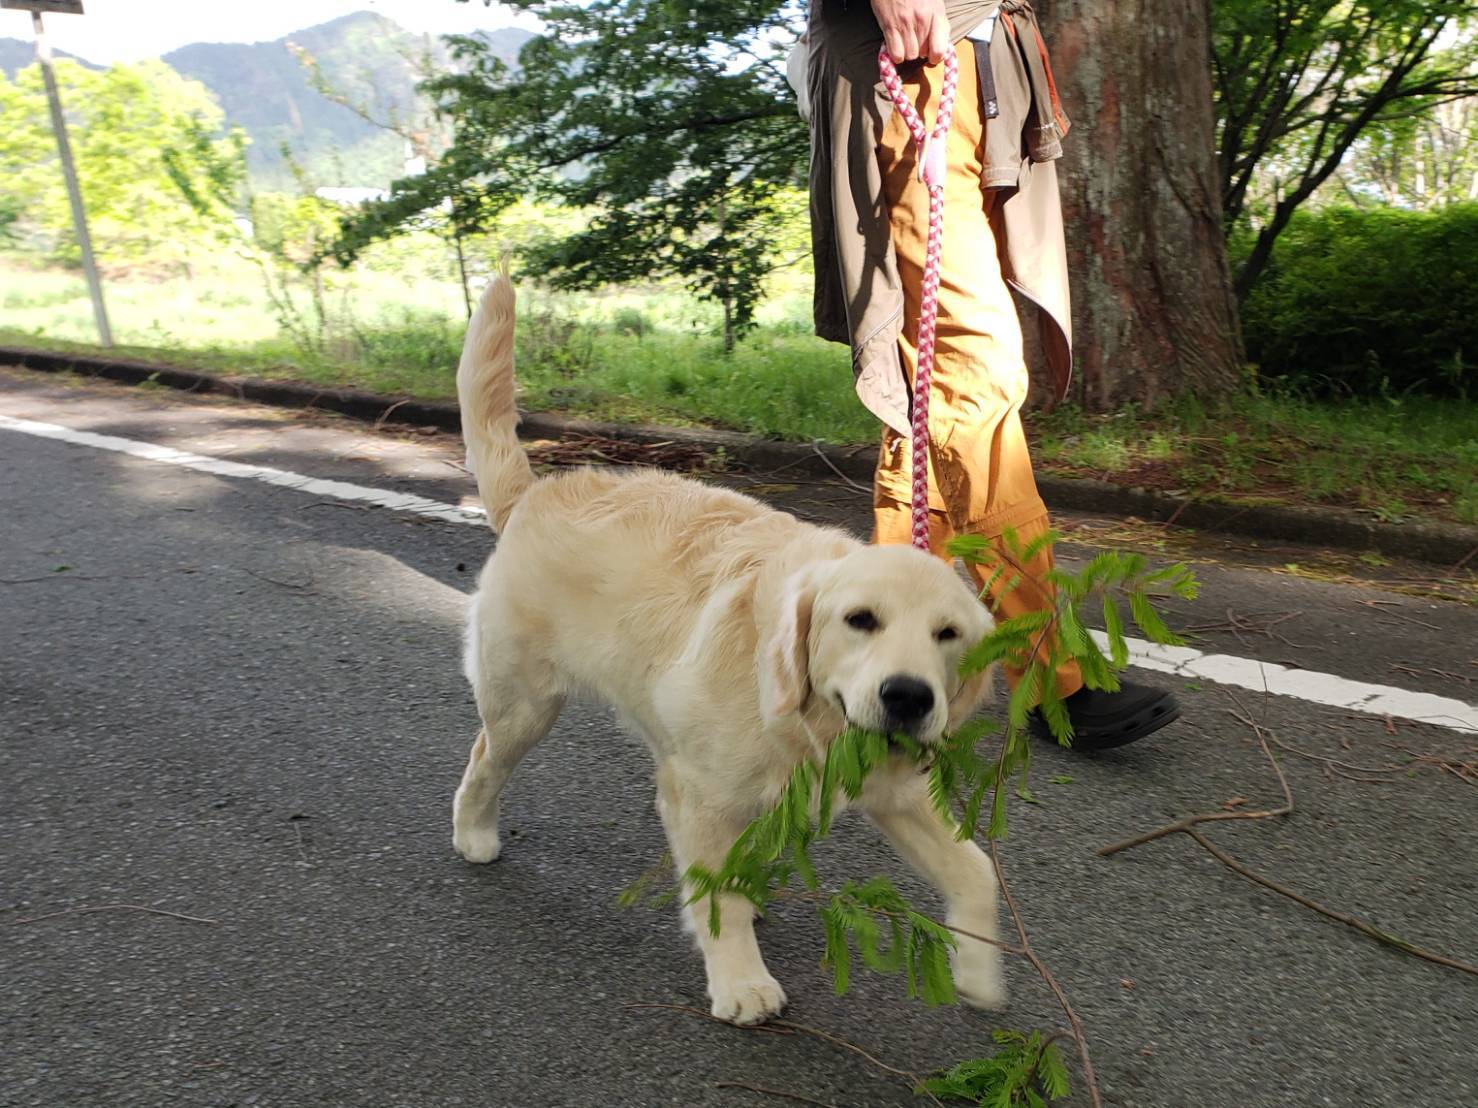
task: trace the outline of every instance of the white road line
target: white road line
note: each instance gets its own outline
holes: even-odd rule
[[[408,512],[450,522],[486,526],[486,514],[481,508],[462,508],[416,496],[331,480],[318,479],[270,467],[237,463],[134,440],[84,431],[53,424],[10,417],[0,414],[0,427],[40,437],[121,453],[148,460],[221,476],[251,479],[320,496],[347,501],[367,503],[394,510]]]
[[[1468,733],[1478,733],[1478,707],[1450,698],[1393,687],[1356,681],[1331,674],[1223,654],[1209,654],[1186,647],[1164,646],[1129,637],[1130,663],[1136,667],[1272,694],[1286,696],[1351,711],[1429,723]],[[1102,632],[1093,631],[1095,637],[1106,649],[1108,640]]]
[[[1186,647],[1166,647],[1130,637],[1130,662],[1137,667],[1301,700],[1350,711],[1430,723],[1466,733],[1478,733],[1478,708],[1459,700],[1223,654],[1209,654]],[[232,462],[144,442],[0,415],[0,428],[40,437],[126,454],[143,459],[221,476],[250,479],[323,497],[372,505],[456,523],[485,527],[485,514],[481,509],[460,507],[412,495],[338,481],[319,479],[275,468]]]

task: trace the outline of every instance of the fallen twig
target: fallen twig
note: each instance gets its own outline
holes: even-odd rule
[[[393,412],[404,404],[408,403],[410,398],[406,398],[398,401],[388,406],[384,410],[377,418],[372,426],[372,430],[380,430],[385,424]]]
[[[1200,823],[1230,820],[1258,820],[1286,816],[1294,811],[1293,796],[1281,769],[1268,746],[1263,728],[1244,714],[1228,711],[1232,716],[1253,729],[1281,785],[1285,799],[1284,805],[1276,808],[1254,810],[1220,811],[1194,814],[1139,835],[1099,848],[1097,855],[1106,857],[1176,833],[1187,833]]]
[[[127,904],[109,904],[105,905],[71,908],[32,917],[15,920],[15,924],[27,924],[70,915],[115,911],[134,911],[168,917],[185,921],[213,925],[221,924],[221,920],[191,916],[146,906]]]
[[[1408,765],[1426,765],[1451,774],[1466,783],[1478,786],[1478,748],[1450,756],[1439,754],[1422,754],[1399,744],[1382,741],[1382,745],[1408,755],[1412,760]]]
[[[1354,772],[1374,775],[1395,773],[1407,768],[1409,764],[1392,764],[1379,767],[1369,767],[1356,765],[1339,760],[1332,757],[1300,749],[1280,740],[1269,730],[1266,737],[1279,748],[1296,756]],[[1366,778],[1367,781],[1375,779]]]
[[[1231,819],[1267,819],[1291,814],[1294,809],[1293,797],[1284,775],[1268,744],[1266,730],[1245,714],[1229,713],[1252,729],[1284,792],[1286,803],[1281,808],[1250,812],[1221,812],[1192,815],[1139,836],[1100,848],[1097,852],[1100,856],[1108,856],[1175,833],[1183,833],[1194,840],[1216,859],[1243,877],[1280,894],[1328,918],[1344,924],[1381,943],[1422,959],[1478,976],[1478,966],[1430,951],[1381,930],[1358,918],[1323,905],[1253,870],[1215,845],[1198,830],[1198,824]],[[1234,694],[1232,698],[1242,708]]]
[[[871,494],[872,490],[854,481],[841,471],[826,455],[817,442],[813,441],[811,447],[813,451],[834,474],[850,487],[861,492]]]
[[[1184,628],[1187,634],[1195,635],[1206,632],[1230,632],[1244,647],[1248,645],[1242,634],[1259,634],[1271,639],[1275,639],[1295,649],[1312,649],[1312,645],[1295,643],[1273,628],[1303,615],[1302,611],[1291,612],[1271,617],[1245,617],[1228,607],[1225,621],[1191,625]]]
[[[934,1095],[923,1088],[924,1079],[917,1073],[889,1065],[856,1044],[816,1028],[786,1020],[773,1020],[767,1023],[741,1027],[740,1030],[785,1035],[800,1033],[814,1037],[857,1054],[881,1071],[907,1080],[914,1089],[921,1091],[936,1105],[943,1105]],[[696,1007],[658,1002],[632,1002],[621,1006],[628,1009],[662,1009],[682,1012],[728,1026],[736,1026]]]
[[[527,451],[532,462],[537,465],[569,466],[594,465],[621,466],[648,466],[682,472],[702,472],[712,468],[714,459],[704,448],[696,444],[669,441],[657,443],[643,443],[632,440],[587,435],[555,440],[542,440],[530,444]]]
[[[1449,773],[1468,784],[1478,787],[1478,772],[1467,766],[1461,767],[1446,763],[1439,763],[1439,770]]]
[[[1398,602],[1375,599],[1356,600],[1357,604],[1421,627],[1435,631],[1442,630],[1435,625],[1406,615],[1398,611],[1389,611],[1385,609],[1394,605]]]
[[[1400,663],[1392,663],[1390,668],[1394,670],[1418,677],[1424,677],[1429,674],[1449,680],[1466,684],[1471,684],[1473,680],[1471,676],[1431,667],[1420,669]]]
[[[916,1073],[888,1065],[855,1044],[815,1028],[789,1021],[774,1021],[776,1026],[810,1035],[856,1053],[881,1070],[908,1080],[918,1089],[923,1090],[936,1105],[940,1103],[934,1095],[923,1089],[923,1079]]]
[[[996,874],[998,885],[1014,922],[1026,956],[1053,993],[1069,1022],[1077,1048],[1085,1085],[1094,1108],[1102,1108],[1102,1102],[1082,1025],[1074,1009],[1053,975],[1032,949],[1022,917],[1008,887],[1000,861],[997,841],[993,839],[989,841],[989,852]]]
[[[1283,895],[1326,917],[1342,923],[1382,943],[1423,959],[1478,976],[1477,966],[1430,951],[1383,931],[1355,917],[1328,907],[1310,899],[1283,885],[1254,871],[1223,851],[1192,827],[1185,829],[1186,833],[1226,866],[1250,880]]]
[[[1080,1020],[1054,976],[1032,949],[1023,919],[1008,886],[1000,860],[998,842],[994,839],[988,839],[989,852],[1000,891],[1008,907],[1021,942],[1021,950],[1053,993],[1069,1022],[1078,1053],[1084,1082],[1093,1108],[1102,1108],[1102,1100],[1092,1065],[1087,1042]],[[998,757],[992,801],[992,812],[1000,802],[1000,795],[1007,779],[1006,762],[1013,735],[1009,729],[1002,739]],[[1048,634],[1052,632],[1061,614],[1054,609],[1052,616],[1037,636],[1027,656],[1028,665],[1036,660]],[[1025,577],[1025,573],[1013,559],[1006,555],[1004,560]]]
[[[1161,525],[1162,530],[1167,530],[1174,525],[1182,513],[1196,501],[1194,497],[1188,497],[1182,501],[1180,505],[1174,511]]]

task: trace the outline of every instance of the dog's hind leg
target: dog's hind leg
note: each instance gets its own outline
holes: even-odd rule
[[[483,709],[483,725],[473,745],[467,766],[453,801],[453,846],[467,861],[477,863],[491,862],[499,856],[501,845],[498,827],[499,797],[513,771],[524,756],[549,733],[563,704],[563,696],[554,695],[535,698],[515,697]]]
[[[779,1014],[786,1003],[785,992],[767,969],[754,933],[752,904],[740,896],[719,896],[719,932],[711,932],[708,900],[683,906],[684,921],[695,935],[704,959],[713,1016],[740,1025],[757,1024]],[[709,804],[701,789],[684,780],[671,762],[658,765],[658,806],[669,840],[676,869],[681,874],[695,863],[716,872],[745,825],[744,820],[726,813],[721,805]]]
[[[997,939],[997,881],[990,859],[974,841],[957,841],[954,827],[939,816],[920,776],[883,795],[865,796],[862,805],[908,863],[942,893],[947,903],[946,923],[989,940]],[[991,943],[959,933],[953,959],[956,990],[962,999],[976,1007],[993,1010],[1005,1007],[1006,993],[1001,964],[1001,950]]]

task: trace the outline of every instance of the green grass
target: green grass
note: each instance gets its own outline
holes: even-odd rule
[[[1425,516],[1478,524],[1478,405],[1413,396],[1375,400],[1314,400],[1287,394],[1247,394],[1211,411],[1189,397],[1149,415],[1131,410],[1108,416],[1091,416],[1070,407],[1028,419],[1038,459],[1048,469],[1207,497],[1326,503],[1361,508],[1390,523]]]
[[[854,397],[846,350],[810,337],[762,329],[739,344],[731,356],[725,358],[719,338],[655,332],[640,338],[587,327],[579,328],[564,347],[545,344],[535,326],[526,326],[520,336],[519,372],[524,402],[533,408],[559,408],[659,422],[706,423],[778,438],[838,442],[868,441],[877,435],[875,422]]]
[[[1312,400],[1289,394],[1248,394],[1214,411],[1189,398],[1148,415],[1134,410],[1098,417],[1067,407],[1027,416],[1027,428],[1039,469],[1202,497],[1349,506],[1388,521],[1437,517],[1478,524],[1478,405],[1410,396],[1372,401]],[[877,439],[877,424],[854,397],[846,350],[810,336],[805,276],[787,275],[760,314],[762,325],[725,358],[718,336],[718,309],[672,289],[626,289],[580,296],[523,290],[517,341],[522,404],[600,419],[716,426],[785,439],[867,444]],[[295,379],[428,398],[452,398],[464,326],[459,291],[446,281],[410,281],[375,271],[336,276],[329,289],[330,320],[321,342],[306,350],[279,333],[253,270],[224,263],[189,280],[108,283],[108,297],[120,354],[206,370]],[[81,280],[71,273],[0,264],[0,344],[92,350],[91,310]]]

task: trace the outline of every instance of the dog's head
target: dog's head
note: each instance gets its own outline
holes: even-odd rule
[[[946,563],[908,546],[866,546],[836,560],[814,564],[795,573],[789,582],[781,619],[761,659],[762,703],[771,720],[803,710],[814,696],[835,707],[850,725],[885,733],[904,732],[923,742],[933,742],[968,719],[988,688],[988,672],[963,681],[958,672],[962,653],[992,629],[993,621],[974,593]]]

